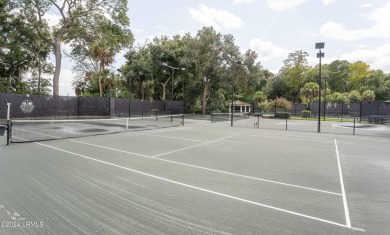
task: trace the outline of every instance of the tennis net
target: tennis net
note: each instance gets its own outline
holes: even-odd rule
[[[212,113],[211,122],[219,122],[230,121],[231,119],[231,113]],[[233,113],[233,120],[240,120],[248,118],[248,115],[245,113]]]
[[[14,143],[33,142],[50,140],[72,138],[118,133],[122,132],[147,130],[159,128],[174,127],[184,125],[184,115],[181,114],[177,115],[155,116],[148,117],[111,119],[95,119],[49,120],[13,120],[11,126],[11,142]]]

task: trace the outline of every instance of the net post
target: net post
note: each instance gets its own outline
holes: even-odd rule
[[[156,111],[156,123],[158,120],[158,115]]]
[[[7,103],[7,121],[11,120],[10,119],[10,111],[11,103]]]
[[[11,141],[12,125],[12,121],[8,120],[7,121],[7,128],[6,126],[7,130],[7,140],[6,144],[9,145]]]
[[[214,113],[211,113],[211,123],[213,123]]]
[[[355,133],[356,121],[355,122],[356,118],[354,118],[354,122],[353,131],[353,135],[355,135]]]
[[[173,121],[173,114],[171,112],[171,124]]]
[[[184,126],[184,114],[182,114],[182,126]]]
[[[286,130],[288,130],[288,117],[286,115]]]
[[[129,123],[129,119],[131,118],[127,118],[126,121],[126,132],[128,132]]]
[[[259,119],[260,115],[257,115],[257,128],[259,128]]]

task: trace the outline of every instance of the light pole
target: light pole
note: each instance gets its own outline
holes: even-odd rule
[[[233,66],[233,69],[234,73],[232,77],[232,91],[231,108],[231,127],[233,127],[233,114],[234,102],[235,84],[236,66],[236,64],[242,64],[242,62],[240,61],[236,61],[231,58],[227,53],[223,53],[222,56],[222,58],[231,62],[232,62]]]
[[[171,77],[172,81],[171,82],[171,96],[172,94],[171,101],[172,101],[171,104],[171,112],[173,112],[173,108],[172,110],[173,104],[173,87],[174,75],[174,71],[176,70],[180,70],[185,71],[185,68],[181,67],[180,68],[171,66],[164,62],[160,62],[160,66],[164,66],[170,68],[172,70]]]
[[[321,91],[322,87],[321,82],[321,58],[325,57],[324,56],[324,53],[321,52],[321,49],[323,49],[325,44],[326,43],[322,42],[320,43],[316,43],[315,45],[315,49],[319,49],[319,53],[317,53],[317,58],[319,58],[319,93],[319,98],[318,115],[318,132],[322,131],[321,130]]]

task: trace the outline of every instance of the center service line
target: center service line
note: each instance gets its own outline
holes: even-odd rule
[[[72,152],[51,146],[45,144],[34,142],[35,143],[42,146],[53,149],[70,154],[74,155],[93,161],[101,163],[119,168],[139,174],[157,179],[168,182],[178,185],[209,193],[231,199],[243,202],[270,209],[301,217],[313,220],[346,228],[351,228],[350,226],[331,221],[311,216],[296,212],[260,203],[229,195],[210,190],[194,186],[176,181],[157,176],[125,167],[108,162],[100,160],[83,155]]]
[[[345,213],[346,225],[348,228],[351,228],[351,224],[349,212],[348,207],[345,190],[344,185],[342,172],[340,160],[338,148],[337,144],[337,140],[335,138],[335,145],[337,158],[338,164],[339,173],[340,181],[341,186],[342,194],[344,209]]]
[[[229,138],[239,135],[237,134],[229,136],[214,140],[206,142],[199,144],[194,145],[184,148],[168,152],[156,155],[151,157],[151,158],[155,158],[166,155],[173,153],[178,152],[189,149],[200,146],[208,144],[215,142],[216,142]]]

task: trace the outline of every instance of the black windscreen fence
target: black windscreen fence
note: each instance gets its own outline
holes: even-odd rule
[[[0,94],[0,119],[5,119],[7,116],[7,103],[11,103],[10,114],[10,118],[25,119],[63,118],[77,118],[100,117],[127,117],[148,116],[172,114],[184,114],[184,101],[178,101],[142,100],[134,100],[103,97],[82,97],[60,96],[27,95],[25,94]]]

